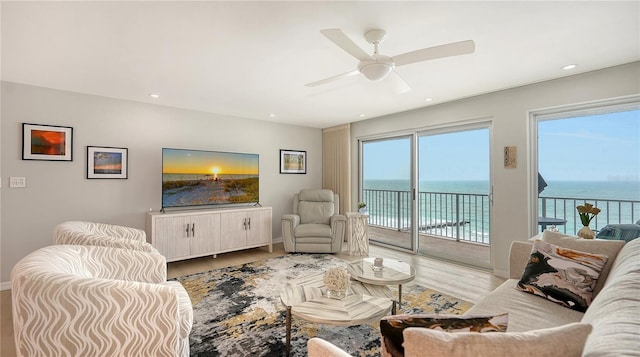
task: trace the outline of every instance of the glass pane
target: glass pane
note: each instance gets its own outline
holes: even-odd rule
[[[568,113],[566,118],[538,121],[538,156],[539,178],[538,221],[540,230],[551,228],[574,236],[583,225],[576,207],[588,203],[601,210],[589,223],[590,229],[599,232],[608,225],[633,224],[640,220],[640,110],[633,110],[592,115],[575,116]]]
[[[369,214],[369,228],[368,232],[370,240],[408,249],[413,249],[411,229],[412,204],[411,189],[411,137],[406,137],[383,140],[363,142],[362,146],[363,190],[363,199]]]
[[[489,194],[490,190],[489,173],[489,128],[419,136],[418,143],[419,168],[418,221],[418,252],[440,256],[484,266],[490,264],[489,233]]]

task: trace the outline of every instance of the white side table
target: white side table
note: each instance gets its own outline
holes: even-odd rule
[[[368,225],[368,219],[369,215],[367,213],[363,214],[355,212],[346,212],[347,222],[347,226],[350,233],[348,243],[349,251],[349,255],[368,256],[369,252]]]

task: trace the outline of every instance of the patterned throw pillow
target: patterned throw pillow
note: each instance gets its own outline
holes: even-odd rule
[[[566,248],[536,240],[533,246],[531,254],[522,276],[517,285],[517,289],[543,297],[551,301],[578,311],[584,312],[591,303],[593,296],[593,291],[602,270],[608,259],[606,255],[588,253]]]
[[[380,330],[384,343],[383,356],[391,356],[395,357],[404,356],[403,337],[403,330],[410,327],[420,327],[451,332],[506,332],[508,321],[508,313],[503,314],[487,316],[469,315],[447,315],[431,314],[427,315],[413,314],[395,315],[384,317],[380,322]]]

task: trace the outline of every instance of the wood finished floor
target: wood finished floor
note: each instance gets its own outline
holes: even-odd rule
[[[405,261],[413,265],[416,270],[416,283],[465,300],[474,303],[486,295],[505,280],[495,276],[490,272],[453,263],[372,245],[368,256],[378,256]],[[221,254],[216,258],[206,257],[177,262],[168,263],[168,278],[172,278],[255,261],[262,260],[286,254],[281,243],[274,245],[274,252],[270,254],[266,248],[259,248],[243,251]],[[15,357],[15,351],[11,313],[11,290],[0,291],[0,357]],[[345,243],[343,253],[337,254],[337,257],[347,260],[355,260],[359,258],[347,255]]]

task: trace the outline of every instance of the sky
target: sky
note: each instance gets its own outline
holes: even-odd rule
[[[239,174],[258,174],[259,160],[257,154],[250,154],[219,152],[191,150],[173,149],[163,149],[163,173],[170,174],[218,174],[222,175]]]
[[[540,121],[538,129],[539,138],[538,149],[539,170],[546,181],[640,181],[640,110],[556,120]],[[482,129],[463,132],[419,137],[419,175],[421,181],[482,180],[489,180],[489,129]],[[401,180],[410,178],[410,138],[397,139],[365,143],[364,156],[364,179],[390,179]]]
[[[547,180],[560,181],[640,181],[640,110],[581,117],[565,120],[549,120],[540,122],[538,129],[539,139],[539,167],[541,175]]]

